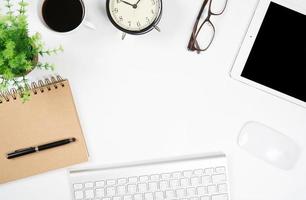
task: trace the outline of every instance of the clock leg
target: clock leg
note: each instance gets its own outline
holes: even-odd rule
[[[123,32],[122,36],[122,40],[124,40],[126,36],[126,33]]]
[[[159,27],[155,25],[154,27],[158,32],[162,32],[161,31]]]

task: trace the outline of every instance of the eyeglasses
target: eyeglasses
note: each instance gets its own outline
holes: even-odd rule
[[[210,20],[211,15],[217,16],[223,14],[224,11],[227,5],[227,0],[204,0],[202,6],[198,15],[195,23],[193,29],[188,45],[188,50],[192,51],[196,51],[199,53],[202,51],[206,51],[210,46],[214,38],[215,34],[215,28],[213,24]],[[201,19],[205,8],[208,3],[209,3],[208,12],[208,14],[204,21],[200,24]]]

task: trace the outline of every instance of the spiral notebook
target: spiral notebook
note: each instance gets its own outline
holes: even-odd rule
[[[22,103],[19,93],[15,90],[0,95],[0,184],[55,169],[61,168],[86,161],[88,160],[88,152],[79,121],[68,80],[63,80],[61,77],[57,76],[26,86],[30,89],[31,99],[25,103]],[[58,147],[12,159],[7,159],[7,153],[20,149],[30,147],[68,138],[72,137],[76,138],[76,142]]]

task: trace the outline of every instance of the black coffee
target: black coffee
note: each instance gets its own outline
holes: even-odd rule
[[[45,0],[42,7],[42,15],[45,22],[50,28],[56,31],[61,32],[67,32],[72,30],[79,26],[83,19],[84,15],[84,7],[83,3],[79,0]]]

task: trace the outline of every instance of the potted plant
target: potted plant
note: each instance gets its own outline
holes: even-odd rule
[[[27,3],[22,0],[19,3],[18,10],[13,11],[13,6],[10,0],[5,0],[6,13],[0,13],[0,92],[3,93],[10,88],[15,88],[20,92],[22,101],[28,101],[30,97],[30,90],[25,86],[29,83],[25,76],[36,68],[46,70],[54,70],[54,65],[47,63],[43,63],[39,61],[39,56],[48,56],[64,50],[61,47],[50,49],[45,49],[39,33],[37,33],[31,36],[29,35],[26,11]]]

